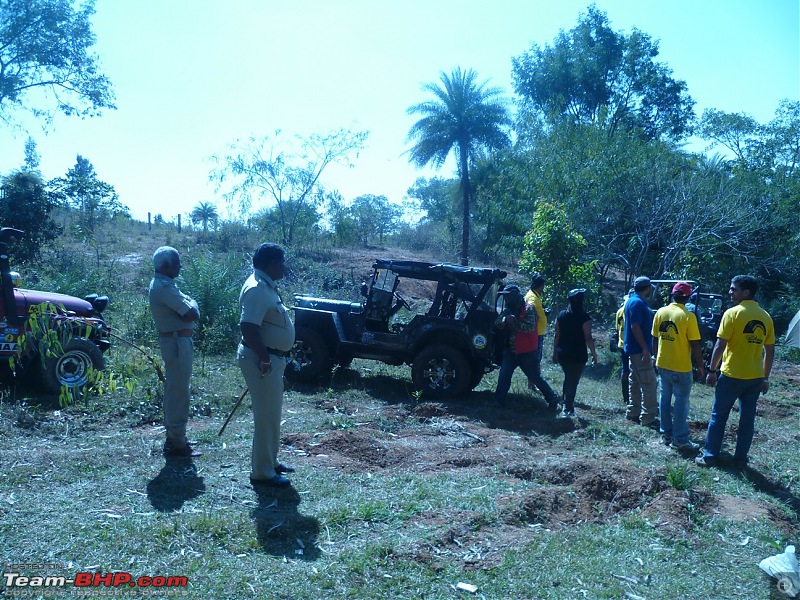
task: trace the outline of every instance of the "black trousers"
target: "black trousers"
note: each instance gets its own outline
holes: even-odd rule
[[[563,395],[565,411],[573,411],[577,388],[583,371],[585,366],[585,362],[574,362],[559,360],[559,363],[564,373],[564,379],[562,391]]]

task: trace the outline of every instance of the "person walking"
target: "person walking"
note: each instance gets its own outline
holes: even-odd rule
[[[557,395],[550,385],[544,378],[541,373],[541,366],[544,342],[547,326],[547,315],[543,307],[542,296],[543,290],[546,283],[546,279],[542,274],[537,272],[532,277],[530,289],[525,295],[524,299],[526,303],[531,305],[535,308],[537,323],[537,344],[535,357],[536,369],[534,376],[529,376],[528,385],[529,389],[537,388],[543,395],[550,405],[553,410],[557,409]],[[553,406],[549,399],[556,398],[556,404]]]
[[[521,368],[524,374],[530,379],[540,378],[536,355],[538,339],[536,311],[533,305],[526,303],[518,286],[510,284],[498,293],[505,297],[505,308],[502,315],[497,320],[496,325],[498,329],[506,333],[506,337],[495,395],[495,403],[503,408],[511,383],[513,374],[517,367]],[[551,410],[556,410],[558,403],[558,396],[551,389],[551,394],[545,398]]]
[[[716,385],[715,395],[702,456],[696,457],[696,464],[701,467],[716,466],[719,460],[725,429],[729,415],[735,401],[739,400],[739,424],[733,462],[737,468],[745,468],[749,460],[749,451],[752,444],[758,396],[769,391],[769,378],[773,364],[775,336],[772,318],[754,299],[758,290],[758,282],[754,276],[738,275],[732,279],[729,291],[730,299],[736,305],[724,312],[717,334],[717,340],[711,356],[709,371],[706,380],[709,385]]]
[[[700,344],[700,335],[696,315],[688,311],[685,305],[692,292],[692,286],[687,282],[677,282],[671,290],[673,303],[658,309],[654,317],[651,334],[657,340],[656,359],[660,391],[659,413],[660,417],[660,430],[663,442],[680,451],[695,451],[699,449],[699,445],[689,439],[688,418],[690,403],[689,398],[693,382],[692,361],[697,368],[700,379],[705,377]],[[671,403],[674,395],[674,409]]]
[[[592,335],[592,322],[583,305],[586,289],[581,288],[568,291],[569,308],[560,312],[555,320],[555,334],[554,339],[553,362],[559,363],[564,373],[564,380],[562,389],[564,405],[563,416],[570,417],[575,416],[574,403],[578,385],[588,357],[587,346],[592,356],[592,366],[596,365],[598,361],[594,341]]]
[[[165,375],[163,405],[166,436],[163,451],[164,456],[181,457],[201,456],[187,441],[186,432],[190,407],[190,381],[193,359],[193,346],[192,342],[193,324],[201,316],[196,301],[180,291],[175,281],[181,270],[180,255],[174,247],[162,246],[157,249],[153,256],[154,276],[148,287],[148,301],[158,336],[160,350],[165,368]]]
[[[657,381],[653,363],[652,350],[652,328],[653,314],[645,301],[653,291],[649,277],[640,276],[634,280],[633,291],[624,307],[624,352],[628,354],[630,362],[630,381],[629,400],[626,413],[627,419],[651,428],[658,428]]]
[[[283,474],[295,472],[293,468],[278,462],[281,417],[284,388],[283,377],[288,353],[295,341],[294,325],[278,292],[277,282],[284,276],[286,269],[285,250],[277,244],[263,243],[255,252],[252,260],[253,272],[244,283],[240,295],[240,328],[242,338],[237,350],[237,361],[251,395],[254,421],[250,481],[254,487],[265,485],[284,487],[292,483]]]

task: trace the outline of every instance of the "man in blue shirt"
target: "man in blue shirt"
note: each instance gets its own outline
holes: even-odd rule
[[[624,307],[625,326],[624,331],[624,352],[630,357],[630,379],[629,400],[625,418],[654,429],[659,427],[657,392],[657,380],[653,363],[652,346],[652,333],[653,314],[645,300],[652,292],[651,279],[641,276],[634,280],[633,291]]]

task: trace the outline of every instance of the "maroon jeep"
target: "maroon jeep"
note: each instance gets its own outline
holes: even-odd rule
[[[25,233],[11,228],[0,228],[0,368],[6,369],[13,364],[18,372],[33,374],[38,385],[48,392],[58,392],[62,387],[79,388],[87,382],[91,369],[101,370],[105,367],[103,354],[110,346],[110,329],[103,320],[102,313],[108,303],[108,297],[93,294],[82,299],[67,295],[18,288],[19,275],[9,270],[8,244],[18,240]]]

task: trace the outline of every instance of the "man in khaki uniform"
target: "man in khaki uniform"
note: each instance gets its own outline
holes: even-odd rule
[[[240,325],[242,340],[237,351],[237,361],[251,394],[254,420],[254,430],[250,479],[252,485],[290,486],[291,482],[283,474],[294,472],[293,468],[279,463],[277,459],[280,442],[280,427],[284,386],[283,381],[287,353],[293,346],[295,339],[294,325],[279,295],[276,282],[284,276],[286,268],[284,249],[277,244],[265,243],[258,248],[253,257],[253,274],[245,281],[240,294]]]
[[[165,366],[164,400],[164,424],[166,428],[166,440],[163,451],[166,456],[191,457],[200,455],[187,442],[186,433],[190,404],[189,380],[191,376],[193,357],[193,346],[192,342],[193,324],[200,316],[197,303],[190,297],[180,292],[175,281],[181,270],[180,256],[176,249],[165,246],[157,249],[153,255],[154,275],[148,290],[150,308],[159,337],[160,350]]]

